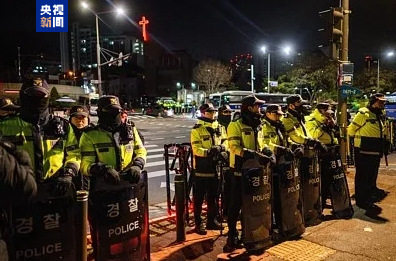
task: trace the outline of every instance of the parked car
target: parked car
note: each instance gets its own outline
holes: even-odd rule
[[[161,117],[172,117],[174,116],[174,112],[173,109],[167,109],[161,106],[157,105],[156,106],[148,108],[145,110],[145,114],[152,116]]]

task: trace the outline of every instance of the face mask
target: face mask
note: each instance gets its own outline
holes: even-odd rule
[[[98,112],[99,122],[100,125],[105,126],[112,129],[113,130],[119,127],[122,123],[121,114],[119,110],[117,109],[111,109],[109,110]]]
[[[295,112],[296,111],[300,113],[304,112],[303,111],[303,106],[299,105],[301,106],[296,106],[295,108]]]

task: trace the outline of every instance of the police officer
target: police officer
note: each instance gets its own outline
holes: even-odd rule
[[[9,116],[15,115],[19,112],[20,106],[14,105],[11,100],[11,99],[3,97],[4,98],[0,98],[0,120],[4,119]]]
[[[78,105],[74,106],[70,109],[70,122],[69,126],[74,130],[69,132],[67,139],[69,144],[79,144],[80,139],[84,131],[87,131],[91,127],[95,126],[90,123],[89,112],[86,106]],[[79,172],[79,175],[73,180],[77,190],[83,189],[85,190],[89,190],[89,179],[87,176],[81,175],[81,172]],[[66,151],[72,150],[74,149],[73,145],[66,147]]]
[[[262,134],[261,125],[262,127],[260,108],[265,102],[256,98],[254,95],[248,95],[242,99],[241,112],[241,117],[236,120],[231,122],[227,128],[228,144],[230,152],[230,167],[233,174],[232,179],[231,196],[227,222],[229,229],[227,241],[223,249],[224,252],[230,252],[241,245],[236,227],[239,214],[242,204],[242,197],[241,186],[242,180],[241,176],[242,166],[246,160],[255,158],[258,154],[260,158],[260,163],[264,165],[271,161],[275,162],[273,158],[258,153],[264,149],[264,145],[262,141]]]
[[[37,193],[37,185],[34,177],[31,160],[27,152],[16,150],[15,145],[0,140],[0,214],[0,260],[8,260],[8,254],[5,242],[7,238],[9,228],[9,222],[7,214],[6,214],[10,206],[23,204]]]
[[[328,153],[320,153],[321,177],[321,183],[322,205],[323,207],[327,206],[326,201],[329,197],[329,188],[331,181],[332,176],[329,157],[329,153],[335,153],[339,154],[339,147],[333,147],[338,144],[339,129],[333,116],[335,111],[331,110],[331,105],[328,103],[318,103],[316,108],[309,117],[307,121],[307,127],[308,131],[312,138],[319,140],[329,148],[337,148],[336,152],[333,149],[328,151]]]
[[[194,209],[195,231],[199,234],[203,235],[207,233],[205,229],[216,230],[220,230],[221,226],[216,219],[217,208],[216,205],[216,200],[218,192],[218,177],[216,171],[216,163],[215,158],[219,156],[221,152],[226,152],[226,146],[224,143],[227,137],[225,131],[220,128],[217,121],[215,119],[215,112],[217,111],[212,104],[202,104],[199,109],[201,114],[191,132],[191,140],[192,150],[194,158],[193,163],[195,172],[194,174],[193,193]],[[206,229],[202,222],[201,214],[202,210],[202,205],[205,197],[205,193],[208,208],[207,213],[207,220]]]
[[[316,139],[312,138],[307,130],[305,125],[305,121],[303,111],[303,105],[307,102],[302,99],[300,95],[292,95],[287,98],[287,110],[282,122],[284,124],[286,132],[291,141],[296,142],[294,143],[306,145],[310,147],[314,147],[325,151],[326,147],[323,143]]]
[[[232,173],[229,166],[229,151],[222,153],[222,159],[225,166],[223,166],[222,180],[220,180],[224,183],[219,185],[221,186],[220,192],[222,192],[222,213],[225,220],[228,213],[228,211],[231,191],[231,187]],[[218,110],[218,115],[217,120],[222,130],[222,133],[226,133],[227,127],[231,121],[232,115],[233,110],[231,109],[229,105],[222,105]],[[228,149],[228,143],[226,140],[222,142],[222,144],[226,141]]]
[[[271,104],[266,107],[265,115],[263,121],[263,128],[262,126],[264,144],[268,145],[271,150],[276,154],[277,164],[273,168],[273,177],[272,183],[274,200],[273,198],[273,209],[275,217],[275,227],[281,228],[279,227],[282,223],[281,204],[281,196],[279,186],[279,179],[278,175],[281,175],[280,170],[278,166],[282,161],[281,157],[283,156],[285,161],[289,162],[294,160],[294,158],[298,158],[302,157],[304,152],[302,147],[298,146],[294,143],[288,140],[285,128],[281,120],[284,113],[279,105],[275,104]],[[294,151],[290,148],[293,143]]]
[[[373,204],[387,196],[387,192],[377,187],[376,182],[381,159],[384,153],[384,146],[380,146],[386,142],[385,137],[386,133],[385,118],[383,112],[386,100],[383,94],[377,93],[370,97],[368,106],[360,108],[352,122],[348,127],[348,135],[354,139],[355,161],[356,170],[355,179],[355,193],[356,205],[361,208],[366,210],[368,214],[378,214],[383,210],[378,206]]]
[[[122,175],[124,180],[130,181],[132,183],[137,183],[140,179],[140,174],[145,165],[147,152],[142,143],[135,126],[128,130],[122,127],[122,123],[121,116],[122,108],[117,97],[109,95],[100,97],[98,101],[98,126],[91,128],[82,134],[80,141],[80,146],[82,158],[81,165],[81,172],[83,175],[92,176],[94,179],[102,177],[110,184],[118,184],[121,179],[120,175]]]
[[[36,180],[40,182],[51,179],[55,185],[52,193],[55,195],[64,195],[69,191],[72,186],[72,180],[78,173],[80,165],[80,154],[78,148],[78,144],[69,144],[67,138],[68,132],[68,122],[62,118],[50,115],[49,110],[49,92],[47,83],[40,79],[27,79],[23,84],[20,91],[20,98],[21,104],[19,116],[9,118],[0,122],[0,131],[3,135],[4,139],[13,143],[20,149],[27,151],[33,162]],[[70,146],[74,148],[66,151],[65,148]]]
[[[94,127],[94,126],[90,124],[89,112],[86,106],[78,105],[77,106],[73,106],[70,110],[70,123],[73,130],[78,143],[80,139],[83,132],[89,127]]]

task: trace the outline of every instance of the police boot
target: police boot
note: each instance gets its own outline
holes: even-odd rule
[[[241,248],[242,246],[242,244],[238,237],[238,233],[235,231],[229,231],[228,233],[228,237],[226,243],[223,248],[223,252],[228,253],[232,252],[233,251],[238,248]]]
[[[223,230],[223,228],[219,222],[215,219],[211,220],[213,221],[208,221],[206,227],[206,229],[211,230]]]
[[[201,222],[200,224],[196,224],[195,228],[195,232],[200,235],[206,235],[207,233],[207,232],[204,225]]]

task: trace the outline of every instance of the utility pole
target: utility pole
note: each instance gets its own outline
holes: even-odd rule
[[[349,62],[348,52],[349,48],[349,16],[350,12],[349,7],[349,0],[341,0],[341,5],[343,14],[342,25],[343,23],[342,30],[342,37],[341,50],[339,72],[339,76],[337,81],[338,89],[338,123],[341,129],[340,149],[341,159],[345,169],[346,168],[347,160],[347,99],[344,95],[343,97],[341,88],[342,82],[342,64]]]
[[[255,65],[251,64],[251,90],[253,94],[254,92],[254,79],[255,81],[254,74],[254,66]]]

